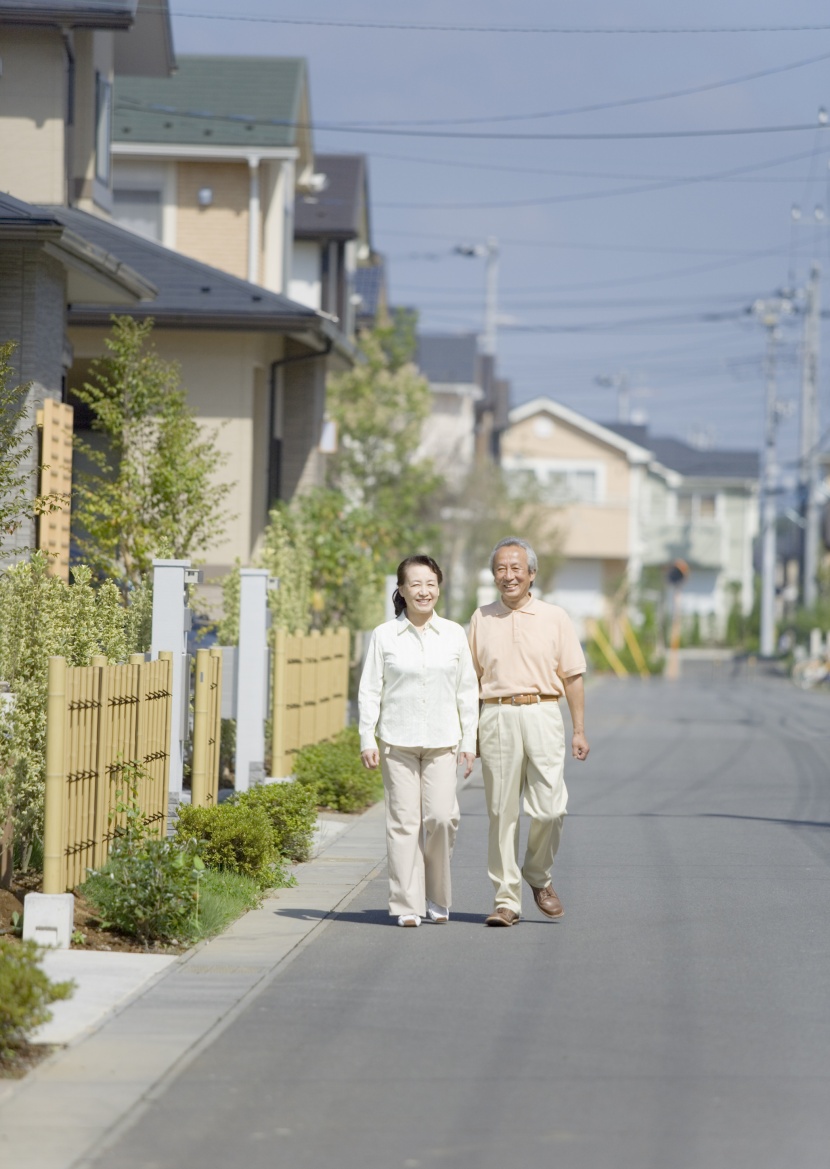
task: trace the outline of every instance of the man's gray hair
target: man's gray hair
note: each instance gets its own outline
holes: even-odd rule
[[[529,572],[534,575],[538,572],[538,559],[536,554],[529,542],[521,538],[509,536],[499,541],[493,549],[490,558],[490,569],[493,574],[496,555],[501,548],[514,546],[522,548],[526,553]]]

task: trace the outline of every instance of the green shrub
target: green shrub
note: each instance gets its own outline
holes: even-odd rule
[[[364,768],[360,755],[359,734],[356,727],[347,727],[337,735],[333,741],[310,746],[299,751],[295,759],[295,775],[298,783],[314,788],[319,804],[344,812],[360,811],[380,799],[383,793],[382,779],[379,771],[369,771]]]
[[[15,1048],[25,1041],[31,1030],[52,1018],[48,1007],[52,1002],[70,997],[74,987],[72,982],[52,983],[39,965],[41,949],[33,942],[13,942],[9,939],[0,938],[0,1060],[13,1057]]]
[[[176,831],[177,839],[181,842],[196,841],[201,856],[208,868],[238,873],[251,878],[263,888],[288,884],[291,880],[282,864],[275,845],[274,832],[269,816],[263,808],[249,804],[228,802],[207,808],[180,806]]]
[[[136,938],[146,946],[152,940],[180,940],[189,937],[191,919],[195,909],[198,884],[204,865],[194,844],[188,841],[182,846],[168,840],[127,838],[114,844],[107,863],[101,870],[93,872],[81,888],[82,893],[98,912],[105,928],[113,928]]]
[[[192,923],[192,936],[194,940],[213,936],[221,932],[247,910],[257,908],[261,900],[261,891],[259,882],[234,872],[206,870],[199,884],[198,908]]]
[[[317,815],[317,794],[313,788],[295,783],[275,783],[256,786],[238,797],[239,804],[264,809],[273,827],[275,847],[281,855],[297,862],[306,860],[309,856]]]

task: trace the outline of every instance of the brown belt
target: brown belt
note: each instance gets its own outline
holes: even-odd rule
[[[518,694],[518,695],[499,697],[492,697],[483,699],[484,704],[532,705],[543,702],[558,701],[560,696],[556,695]]]

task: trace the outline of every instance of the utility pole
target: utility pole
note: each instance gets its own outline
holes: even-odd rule
[[[485,305],[484,328],[481,340],[482,353],[495,358],[497,347],[498,299],[498,278],[500,253],[498,239],[490,235],[484,243],[469,245],[458,245],[453,250],[455,254],[467,257],[485,258]]]
[[[775,631],[776,574],[776,499],[777,473],[776,446],[777,430],[780,414],[777,399],[777,345],[780,335],[779,324],[781,317],[792,313],[792,302],[784,297],[756,301],[752,309],[765,328],[767,335],[765,370],[766,394],[764,440],[761,489],[761,538],[762,542],[760,655],[763,659],[774,656],[776,646]]]
[[[817,461],[820,426],[818,384],[820,337],[820,290],[821,270],[818,262],[811,266],[810,280],[807,286],[803,346],[800,419],[799,489],[801,514],[803,518],[801,572],[802,602],[806,608],[813,608],[817,599],[819,512]]]
[[[631,392],[629,374],[624,370],[611,375],[600,375],[595,378],[596,384],[605,387],[615,389],[617,393],[617,422],[623,424],[629,423],[631,419]]]

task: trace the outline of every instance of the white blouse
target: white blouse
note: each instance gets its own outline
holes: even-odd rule
[[[361,750],[376,748],[375,733],[383,741],[395,746],[434,748],[458,746],[461,752],[474,752],[478,718],[478,684],[465,632],[461,625],[434,614],[421,632],[412,625],[405,613],[379,626],[373,631],[359,687],[359,722]]]

